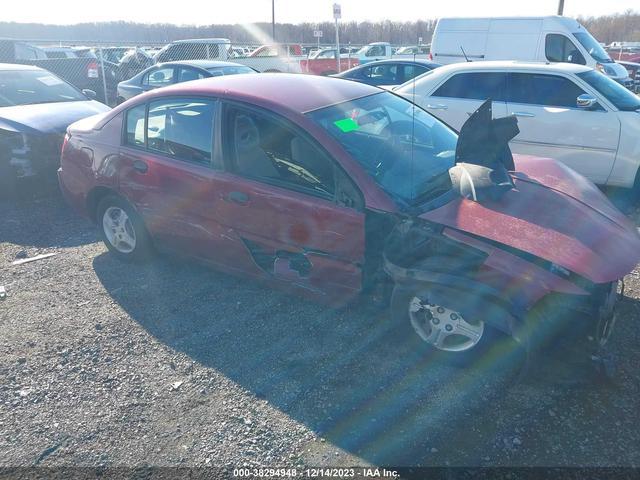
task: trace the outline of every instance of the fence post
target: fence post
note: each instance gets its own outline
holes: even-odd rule
[[[100,57],[100,66],[102,74],[103,91],[104,95],[104,103],[109,106],[109,101],[107,92],[107,88],[106,73],[104,66],[104,58],[102,46],[99,47]]]

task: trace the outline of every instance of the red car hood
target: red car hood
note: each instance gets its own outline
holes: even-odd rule
[[[461,198],[421,215],[421,218],[489,239],[531,254],[559,265],[596,283],[605,283],[621,278],[632,270],[640,260],[640,237],[635,226],[626,219],[592,183],[565,166],[553,160],[521,156],[514,156],[516,171],[512,175],[516,187],[508,192],[498,201],[479,203]]]

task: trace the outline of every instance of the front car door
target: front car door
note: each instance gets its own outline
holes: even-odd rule
[[[247,255],[261,271],[264,278],[292,286],[297,289],[333,303],[343,303],[358,293],[362,286],[362,266],[364,259],[364,202],[360,193],[348,177],[320,146],[304,132],[283,118],[268,112],[229,102],[223,109],[223,129],[225,165],[234,179],[220,195],[224,201],[220,202],[215,215],[244,246]]]
[[[602,105],[597,105],[591,111],[576,107],[577,96],[587,93],[569,77],[557,74],[513,72],[509,74],[507,82],[507,101],[508,113],[517,116],[520,132],[510,143],[513,152],[552,158],[562,162],[596,183],[602,184],[606,182],[615,160],[620,132],[620,122],[615,114]]]
[[[459,130],[473,112],[485,101],[490,98],[493,100],[492,105],[494,118],[506,117],[507,111],[506,104],[504,100],[504,92],[506,81],[506,72],[488,72],[470,72],[456,73],[448,78],[424,98],[416,98],[422,107],[454,128]]]
[[[173,84],[175,81],[175,67],[171,66],[166,67],[158,67],[151,70],[144,75],[141,83],[143,92],[167,86]]]

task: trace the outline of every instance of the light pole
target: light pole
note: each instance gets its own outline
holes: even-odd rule
[[[558,7],[557,15],[561,16],[563,15],[564,5],[564,0],[559,0]]]
[[[339,74],[341,72],[340,51],[339,32],[338,21],[341,17],[341,6],[335,2],[333,5],[333,14],[335,22],[336,46],[337,70]]]
[[[272,0],[272,39],[275,44],[275,0]]]

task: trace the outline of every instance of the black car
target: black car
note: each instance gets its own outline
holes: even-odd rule
[[[423,60],[413,59],[402,60],[394,59],[370,62],[353,68],[339,74],[333,75],[335,77],[352,80],[371,85],[385,87],[391,87],[400,85],[416,77],[434,69],[440,66],[440,64]]]
[[[33,66],[5,64],[0,64],[0,193],[5,194],[15,189],[18,182],[28,177],[45,177],[55,181],[56,177],[55,173],[59,165],[61,147],[68,125],[84,118],[111,110],[107,106],[94,100],[95,92],[88,90],[82,92],[50,72]]]

